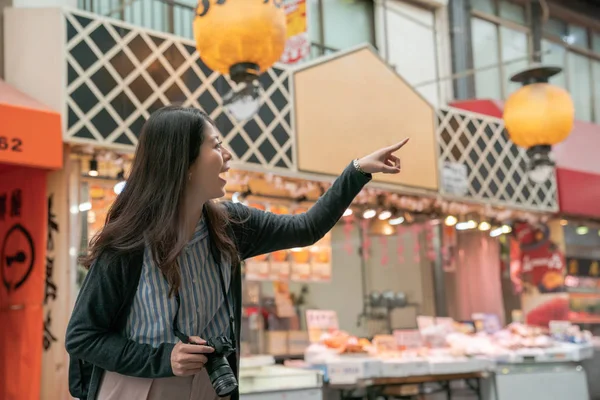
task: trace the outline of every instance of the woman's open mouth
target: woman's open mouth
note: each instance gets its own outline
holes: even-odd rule
[[[219,175],[219,179],[225,184],[227,183],[227,179],[229,176],[229,168],[225,168]]]

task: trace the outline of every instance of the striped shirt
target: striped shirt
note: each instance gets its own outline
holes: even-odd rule
[[[181,284],[180,288],[181,306],[178,317],[178,328],[184,335],[197,336],[206,339],[217,336],[228,335],[229,329],[229,316],[223,296],[217,266],[211,255],[208,229],[202,217],[196,228],[192,239],[185,247],[178,259],[181,270]],[[159,269],[154,265],[149,248],[146,248],[140,280],[125,330],[125,336],[137,342],[157,347],[162,343],[177,343],[178,339],[173,332],[173,321],[177,308],[177,302],[174,296],[169,297],[169,285]],[[226,288],[230,288],[231,270],[229,263],[221,262]],[[227,291],[229,302],[232,303],[231,291]]]

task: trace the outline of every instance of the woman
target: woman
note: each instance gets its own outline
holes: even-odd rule
[[[216,399],[217,395],[205,368],[213,350],[204,339],[227,336],[239,349],[241,310],[241,260],[281,249],[312,245],[333,227],[373,173],[400,173],[400,160],[392,154],[409,140],[378,151],[351,163],[322,198],[305,214],[294,216],[275,215],[237,204],[213,202],[225,194],[225,180],[222,174],[228,172],[231,155],[222,145],[218,131],[207,115],[196,109],[169,106],[157,111],[149,118],[142,131],[127,184],[109,211],[104,228],[91,242],[89,255],[83,262],[90,269],[80,292],[67,329],[66,347],[71,357],[70,374],[70,389],[77,396],[103,400],[128,399]],[[234,351],[228,358],[233,374],[237,374],[238,357]],[[236,400],[239,396],[235,390],[230,397]]]

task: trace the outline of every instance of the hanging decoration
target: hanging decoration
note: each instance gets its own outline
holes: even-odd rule
[[[451,273],[456,271],[456,262],[457,240],[457,234],[455,229],[452,227],[443,226],[442,231],[442,239],[443,245],[442,249],[443,263],[443,270],[446,272]]]
[[[550,157],[551,146],[560,143],[568,137],[573,127],[575,114],[574,104],[568,92],[561,88],[548,83],[549,78],[561,72],[561,68],[553,67],[535,66],[513,76],[510,81],[522,83],[523,87],[510,95],[505,104],[503,116],[506,128],[513,142],[520,147],[526,148],[530,161],[529,177],[533,182],[542,183],[549,179],[554,170],[554,163]]]
[[[348,216],[343,218],[344,228],[343,226],[344,234],[344,249],[348,255],[352,255],[354,253],[354,249],[352,245],[352,238],[351,234],[353,229],[354,220],[354,216]]]
[[[427,223],[426,226],[425,233],[426,231],[426,242],[427,250],[426,248],[427,259],[432,262],[436,260],[437,256],[434,245],[434,235],[435,237],[434,227],[431,223]]]
[[[389,263],[388,246],[388,237],[383,235],[379,237],[380,245],[381,257],[380,262],[383,267],[387,267]]]
[[[370,259],[371,240],[368,234],[369,221],[364,219],[360,221],[361,227],[362,243],[361,252],[363,259],[366,262]]]
[[[397,229],[397,260],[399,264],[403,264],[405,262],[404,253],[405,230],[403,226],[398,226]]]
[[[412,225],[411,230],[413,237],[414,244],[413,251],[413,258],[415,263],[419,264],[421,261],[421,249],[420,238],[421,226],[417,225]]]
[[[239,85],[240,90],[227,93],[224,97],[224,105],[237,119],[244,120],[254,115],[260,106],[259,98],[261,90],[257,78],[279,60],[285,48],[286,36],[286,16],[282,6],[283,0],[199,0],[193,25],[196,46],[202,60],[210,69],[231,77],[232,81]]]

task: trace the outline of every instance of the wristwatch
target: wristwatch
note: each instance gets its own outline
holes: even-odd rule
[[[365,172],[361,167],[358,161],[358,159],[354,159],[353,161],[353,165],[356,170],[362,174],[366,176],[370,176],[370,174]]]

